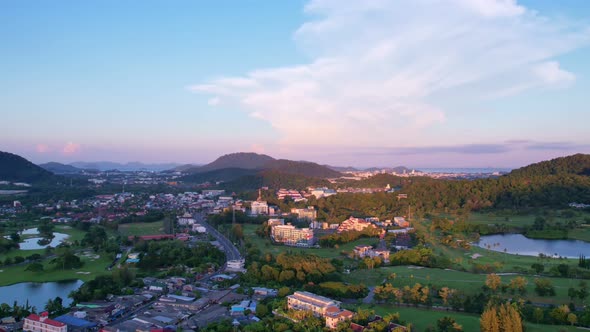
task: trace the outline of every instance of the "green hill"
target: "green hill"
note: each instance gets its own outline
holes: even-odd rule
[[[24,158],[14,154],[0,151],[0,180],[3,180],[15,182],[22,182],[31,183],[42,182],[51,179],[54,174],[32,163]]]

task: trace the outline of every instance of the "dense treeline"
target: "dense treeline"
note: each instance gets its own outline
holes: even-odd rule
[[[281,286],[285,285],[292,286],[300,286],[306,283],[318,283],[328,281],[339,281],[340,277],[336,272],[341,262],[318,257],[318,256],[302,252],[300,253],[282,253],[275,257],[268,253],[262,257],[252,257],[257,259],[248,266],[247,271],[242,278],[247,284],[261,284]]]
[[[268,187],[273,189],[288,188],[302,190],[310,186],[327,187],[331,186],[330,182],[325,179],[281,172],[276,170],[266,170],[254,175],[249,175],[241,177],[238,179],[222,184],[221,187],[229,191],[241,191],[254,190],[263,187]]]
[[[151,270],[179,265],[183,265],[192,268],[197,268],[204,272],[212,263],[221,267],[225,259],[225,254],[214,246],[208,243],[200,243],[190,248],[180,241],[162,241],[158,242],[154,241],[150,242],[141,241],[136,244],[134,249],[140,252],[140,261],[136,266],[142,269]]]

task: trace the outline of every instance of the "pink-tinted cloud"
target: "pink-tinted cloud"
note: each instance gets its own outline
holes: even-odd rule
[[[75,143],[71,142],[69,142],[63,147],[62,152],[65,155],[71,155],[77,153],[80,149],[80,144]]]
[[[51,148],[50,146],[46,144],[40,143],[41,144],[37,144],[36,149],[37,152],[40,153],[46,153],[51,152]]]

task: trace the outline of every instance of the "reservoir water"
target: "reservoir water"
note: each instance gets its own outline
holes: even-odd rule
[[[68,234],[53,232],[54,237],[49,244],[43,245],[38,244],[38,241],[42,239],[41,237],[28,238],[21,242],[19,244],[21,250],[30,250],[43,249],[49,246],[54,247],[58,246],[62,241],[68,238]],[[21,235],[32,235],[39,234],[37,228],[32,228],[21,231]]]
[[[590,256],[590,243],[577,240],[556,240],[536,239],[528,238],[521,234],[498,234],[494,235],[481,236],[479,241],[475,243],[476,246],[495,251],[530,256],[537,256],[541,253],[548,256],[558,256],[570,258],[578,258],[580,254]]]
[[[71,291],[76,290],[84,283],[80,280],[75,280],[73,281],[47,282],[45,283],[30,283],[32,282],[14,284],[9,286],[0,287],[0,303],[6,303],[12,306],[13,302],[17,301],[19,305],[24,305],[28,301],[30,305],[36,307],[38,312],[42,311],[49,299],[53,299],[58,296],[62,298],[64,306],[68,306],[73,301],[68,296]]]

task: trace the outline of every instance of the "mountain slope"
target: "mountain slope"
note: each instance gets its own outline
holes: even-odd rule
[[[40,167],[55,174],[77,174],[82,172],[83,170],[78,168],[71,165],[68,165],[56,162],[47,162],[49,163],[39,164]]]
[[[11,153],[0,151],[0,180],[4,180],[16,182],[24,182],[31,183],[40,182],[51,179],[54,174],[34,164],[22,157]]]
[[[242,152],[238,153],[234,153],[221,156],[214,161],[201,167],[195,167],[187,170],[187,172],[193,173],[194,172],[204,172],[228,168],[253,169],[263,169],[266,164],[275,160],[275,159],[267,155],[252,153],[245,153]]]
[[[180,181],[192,183],[218,182],[221,181],[223,182],[232,181],[244,176],[251,176],[255,175],[260,171],[238,168],[223,168],[225,169],[213,170],[204,172],[192,173],[179,178]]]
[[[515,177],[527,177],[536,176],[559,175],[583,175],[590,176],[590,155],[586,154],[577,154],[569,156],[563,157],[541,162],[529,165],[512,171],[506,176]]]
[[[338,177],[342,175],[341,173],[324,166],[312,162],[300,161],[294,161],[282,159],[278,160],[267,155],[252,153],[232,153],[218,158],[214,161],[203,166],[191,168],[184,172],[191,174],[208,172],[216,170],[229,169],[254,170],[262,171],[267,170],[272,170],[284,173],[310,177],[325,178]]]

